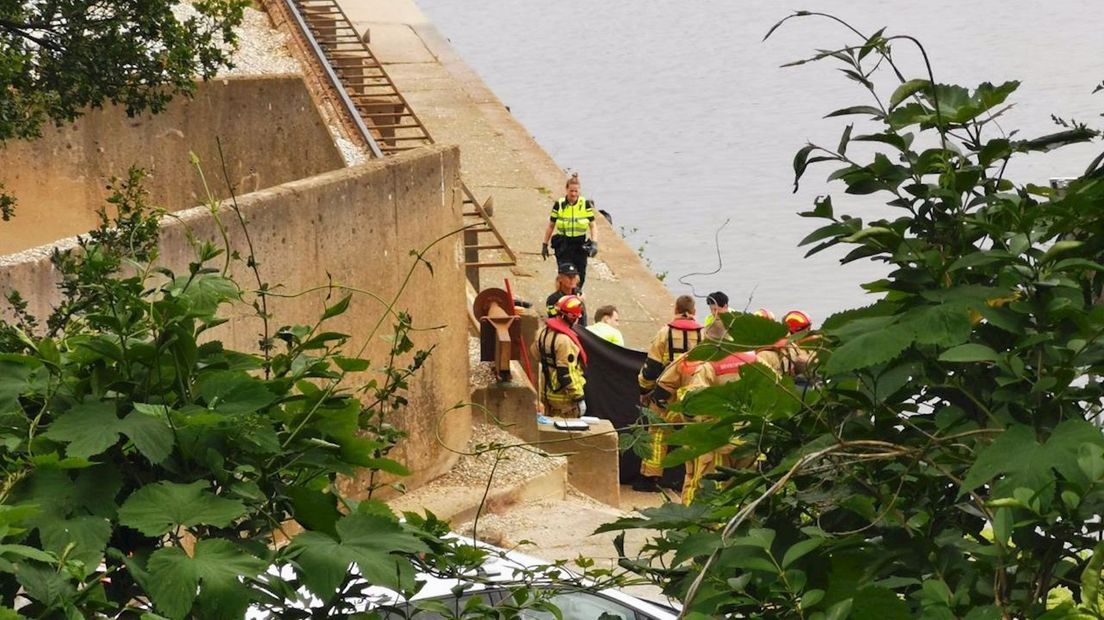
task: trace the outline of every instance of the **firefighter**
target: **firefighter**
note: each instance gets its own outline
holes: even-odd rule
[[[549,255],[549,246],[553,250],[558,264],[569,263],[575,266],[580,277],[577,289],[580,294],[585,283],[588,256],[593,258],[597,253],[596,212],[594,202],[580,195],[580,182],[577,174],[573,174],[565,183],[565,196],[554,203],[551,208],[550,221],[545,231],[541,251],[542,258],[547,259]]]
[[[811,320],[805,312],[793,310],[785,314],[782,321],[787,327],[790,334],[789,337],[781,339],[771,346],[763,348],[758,352],[759,360],[782,375],[787,375],[799,380],[803,379],[806,368],[812,356],[811,348],[815,344],[817,337],[809,333],[811,329]]]
[[[585,415],[586,405],[584,398],[585,378],[583,372],[586,362],[586,354],[573,327],[583,313],[583,304],[579,296],[570,295],[560,298],[556,305],[557,316],[549,318],[539,331],[531,347],[532,352],[539,360],[541,373],[539,391],[545,414],[558,417],[573,418]]]
[[[650,406],[651,396],[658,378],[677,356],[690,350],[701,341],[702,326],[694,320],[695,304],[692,297],[684,295],[676,299],[673,320],[661,328],[653,339],[644,365],[639,372],[638,381],[641,393],[641,405]],[[662,461],[666,453],[666,429],[661,426],[652,425],[649,429],[650,443],[649,456],[641,461],[641,477],[634,482],[633,489],[641,491],[656,491],[663,472]]]
[[[660,375],[651,394],[651,409],[668,424],[679,424],[687,421],[681,414],[669,412],[671,404],[682,400],[687,393],[694,390],[738,379],[740,367],[756,361],[756,354],[752,352],[739,352],[728,355],[719,360],[708,362],[690,361],[688,352],[679,355]],[[730,445],[700,456],[687,462],[682,491],[683,503],[690,504],[702,476],[714,470],[719,457],[730,453],[735,446]],[[725,329],[720,322],[716,322],[704,331],[707,340],[720,341],[726,337]]]

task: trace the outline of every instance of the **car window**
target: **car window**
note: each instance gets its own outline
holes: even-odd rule
[[[479,598],[486,604],[492,604],[488,591],[481,591],[466,594],[459,597],[449,596],[430,599],[446,606],[451,614],[445,615],[437,611],[417,609],[413,603],[400,606],[382,607],[376,610],[382,620],[440,620],[460,616],[470,598]]]
[[[563,620],[636,620],[637,616],[633,609],[615,601],[594,594],[583,592],[562,592],[554,596],[549,600],[561,611]],[[551,612],[538,610],[523,610],[519,617],[529,620],[554,620],[555,616]]]

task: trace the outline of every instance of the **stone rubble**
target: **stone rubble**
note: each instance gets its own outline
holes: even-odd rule
[[[287,36],[273,28],[266,13],[257,9],[246,7],[244,11],[242,24],[235,30],[238,39],[237,48],[230,57],[235,67],[222,69],[217,76],[221,78],[237,76],[291,74],[302,74],[302,68],[298,61],[292,56],[287,47]],[[200,15],[189,0],[185,0],[176,4],[173,8],[174,15],[181,21]],[[230,48],[225,43],[219,46],[224,50]]]
[[[549,455],[535,446],[521,446],[522,440],[495,426],[480,424],[473,427],[473,436],[467,447],[468,452],[474,452],[492,445],[518,446],[484,452],[478,455],[463,455],[448,473],[437,479],[430,484],[476,486],[485,486],[494,468],[493,486],[499,488],[534,478],[563,466],[566,462],[566,457]],[[495,467],[496,453],[500,454],[497,467]]]
[[[331,134],[334,138],[335,143],[341,154],[347,166],[355,166],[361,164],[369,159],[368,153],[362,148],[352,142],[340,134],[336,128],[331,126],[330,129]]]
[[[493,362],[484,362],[480,361],[480,341],[478,337],[470,336],[468,344],[470,365],[469,378],[469,384],[472,391],[490,386],[497,382],[497,376],[495,371]]]

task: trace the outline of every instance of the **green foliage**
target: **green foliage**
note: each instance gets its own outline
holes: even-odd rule
[[[829,180],[841,184],[845,195],[879,194],[887,200],[883,214],[870,222],[841,212],[830,195],[819,198],[805,215],[823,224],[803,241],[811,254],[836,246],[849,249],[841,262],[869,259],[885,264],[887,277],[863,285],[878,301],[828,318],[819,333],[806,387],[762,373],[742,372],[740,381],[690,393],[680,407],[692,422],[673,434],[672,463],[738,440],[731,462],[754,463],[746,468],[722,467],[706,481],[690,507],[653,509],[604,529],[652,528],[660,531],[642,559],[622,562],[686,602],[690,617],[933,618],[1100,618],[1101,512],[1104,508],[1104,435],[1098,425],[1104,391],[1097,379],[1104,370],[1104,310],[1101,306],[1104,241],[1104,157],[1098,157],[1063,192],[1015,181],[1005,175],[1010,159],[1098,138],[1096,130],[1061,118],[1057,133],[1030,139],[995,125],[1019,83],[965,87],[939,83],[931,72],[911,80],[894,61],[895,45],[915,39],[878,32],[843,48],[823,51],[807,61],[832,61],[867,94],[867,101],[828,114],[857,118],[830,147],[809,143],[794,157],[795,185],[815,164],[834,164]],[[738,344],[758,343],[744,320],[727,326]]]
[[[156,265],[159,212],[147,209],[139,171],[133,171],[110,199],[119,215],[82,240],[76,249],[54,253],[63,300],[41,327],[17,294],[10,296],[17,321],[0,325],[0,593],[10,602],[20,590],[29,603],[19,607],[20,617],[158,617],[241,618],[247,605],[263,602],[279,616],[303,585],[329,600],[340,586],[347,597],[373,582],[412,591],[415,561],[435,535],[404,525],[391,513],[365,501],[356,513],[340,516],[357,505],[338,491],[338,476],[370,468],[369,496],[386,483],[374,474],[406,472],[387,456],[402,435],[390,422],[405,405],[409,380],[426,361],[430,351],[414,349],[410,316],[397,312],[385,371],[365,385],[354,385],[348,372],[371,369],[371,361],[344,349],[349,337],[323,328],[350,307],[349,296],[328,307],[316,324],[279,327],[266,357],[229,350],[209,332],[223,322],[219,310],[245,296],[228,274],[225,250],[196,240],[197,258],[182,275]],[[279,550],[276,539],[293,520],[305,529]],[[258,577],[270,566],[292,568],[284,577]],[[350,563],[366,578],[351,588]]]
[[[0,2],[0,146],[10,139],[35,139],[48,121],[60,125],[75,120],[89,110],[110,103],[122,106],[131,117],[145,111],[161,112],[173,97],[193,94],[196,78],[209,79],[221,68],[231,66],[230,53],[237,43],[234,30],[242,21],[246,0],[204,0],[182,3],[143,0],[136,2],[102,2],[98,0],[54,0],[43,2]],[[5,192],[0,182],[0,221],[13,218],[18,198]]]
[[[131,116],[146,110],[160,112],[174,95],[193,93],[195,77],[207,79],[229,63],[229,50],[237,42],[232,28],[240,24],[246,3],[240,0],[203,0],[193,3],[194,15],[177,18],[173,3],[151,1],[106,3],[92,0],[57,0],[36,3],[4,2],[0,10],[0,143],[12,138],[23,139],[37,137],[44,122],[71,122],[89,108],[97,108],[108,102],[122,105]]]

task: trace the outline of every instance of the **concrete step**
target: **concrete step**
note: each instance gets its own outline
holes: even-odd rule
[[[410,511],[419,512],[430,511],[440,518],[455,523],[473,519],[482,504],[484,514],[506,511],[516,505],[523,505],[539,500],[561,500],[566,497],[568,486],[568,460],[560,456],[535,454],[531,448],[513,447],[502,449],[498,465],[494,466],[495,454],[489,451],[477,457],[464,455],[450,472],[404,495],[388,500],[389,506],[397,512]],[[501,446],[519,444],[523,441],[495,427],[483,425],[475,429],[470,448],[484,448],[494,443]],[[489,477],[491,481],[489,491],[486,484]]]

